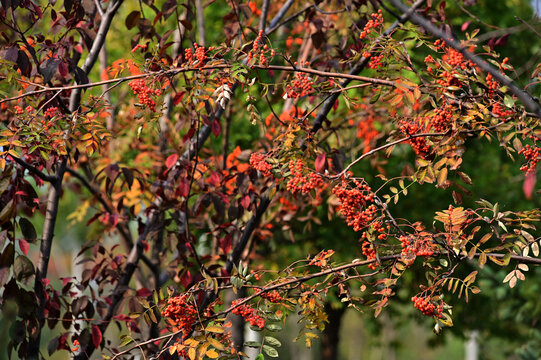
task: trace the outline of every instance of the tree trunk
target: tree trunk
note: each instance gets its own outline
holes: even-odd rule
[[[325,303],[325,311],[328,316],[329,323],[327,323],[325,329],[322,334],[321,341],[321,360],[338,360],[338,353],[339,335],[342,318],[346,308],[342,306],[338,309],[334,309],[329,303]]]

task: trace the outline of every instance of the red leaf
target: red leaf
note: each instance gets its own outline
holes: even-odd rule
[[[24,255],[27,255],[29,250],[29,244],[26,240],[22,239],[19,239],[18,242],[19,242],[19,246]]]
[[[177,93],[174,97],[173,101],[174,105],[178,105],[185,95],[185,91],[180,91],[182,92]]]
[[[63,277],[62,280],[63,285],[62,286],[64,287],[74,278],[72,277]]]
[[[209,178],[208,178],[207,182],[212,185],[214,186],[218,186],[220,184],[221,178],[220,174],[217,172],[213,172]]]
[[[60,62],[59,65],[58,70],[60,74],[62,77],[66,77],[69,73],[69,69],[67,64],[64,62]]]
[[[246,209],[250,206],[251,200],[249,195],[245,195],[242,199],[241,201],[241,205]]]
[[[186,197],[189,195],[190,187],[190,183],[188,179],[187,178],[183,178],[179,181],[179,185],[178,187],[180,194],[180,196]]]
[[[231,249],[232,238],[230,234],[226,234],[224,238],[220,238],[219,241],[219,247],[223,252],[224,254],[228,254]]]
[[[101,331],[98,326],[94,325],[92,325],[92,337],[93,345],[97,348],[99,347],[102,341],[102,335]]]
[[[315,168],[317,172],[322,173],[327,169],[327,162],[326,155],[325,153],[321,153],[316,159],[315,164]]]
[[[339,105],[339,99],[337,99],[333,105],[333,110],[336,111]]]
[[[172,168],[177,161],[178,159],[178,154],[171,154],[166,160],[165,164],[167,168],[168,169]]]
[[[220,135],[221,131],[221,125],[218,121],[214,121],[213,123],[212,121],[211,128],[213,133],[215,137],[218,137]]]
[[[523,191],[526,198],[527,199],[531,199],[532,197],[533,192],[535,188],[536,180],[536,176],[534,172],[531,172],[526,175],[523,185]]]
[[[189,286],[192,281],[192,277],[190,272],[188,269],[181,277],[179,283],[186,288]]]
[[[151,295],[152,295],[152,291],[146,288],[142,288],[138,290],[137,289],[136,296],[141,297],[147,297]]]

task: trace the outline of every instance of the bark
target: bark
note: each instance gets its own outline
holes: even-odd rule
[[[341,322],[346,309],[346,307],[341,307],[337,309],[333,308],[330,303],[325,303],[325,311],[328,317],[329,323],[327,323],[321,337],[321,360],[338,360],[339,342],[339,335]]]

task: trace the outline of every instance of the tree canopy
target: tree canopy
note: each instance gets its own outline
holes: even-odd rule
[[[539,283],[535,281],[541,242],[537,171],[540,154],[541,26],[528,1],[361,1],[178,1],[70,0],[45,2],[5,0],[0,1],[0,303],[6,336],[0,341],[10,358],[63,358],[69,353],[76,359],[239,359],[249,347],[257,350],[257,360],[280,357],[283,326],[290,315],[299,319],[300,332],[291,338],[309,347],[321,336],[322,359],[337,358],[338,333],[344,311],[351,308],[377,318],[387,312],[399,317],[404,306],[434,332],[488,331],[493,336],[509,337],[511,331],[524,335],[523,340],[507,339],[523,358],[538,358]],[[243,337],[244,324],[261,335],[256,342]]]

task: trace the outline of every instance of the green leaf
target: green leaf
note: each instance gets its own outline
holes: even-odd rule
[[[255,359],[256,360],[263,360],[265,359],[263,353],[262,355],[261,353],[257,355]]]
[[[507,95],[505,95],[504,99],[504,103],[506,107],[511,108],[514,106],[514,101],[511,96]]]
[[[279,357],[278,351],[272,347],[267,345],[263,345],[263,351],[269,356],[275,358]]]
[[[266,324],[266,329],[270,331],[280,331],[282,330],[282,326],[278,324],[268,324],[267,326]]]
[[[276,347],[281,347],[281,342],[277,339],[273,337],[269,336],[265,336],[264,339],[266,344]]]
[[[262,344],[256,341],[246,341],[245,343],[244,341],[244,346],[246,347],[259,348],[261,345]]]

